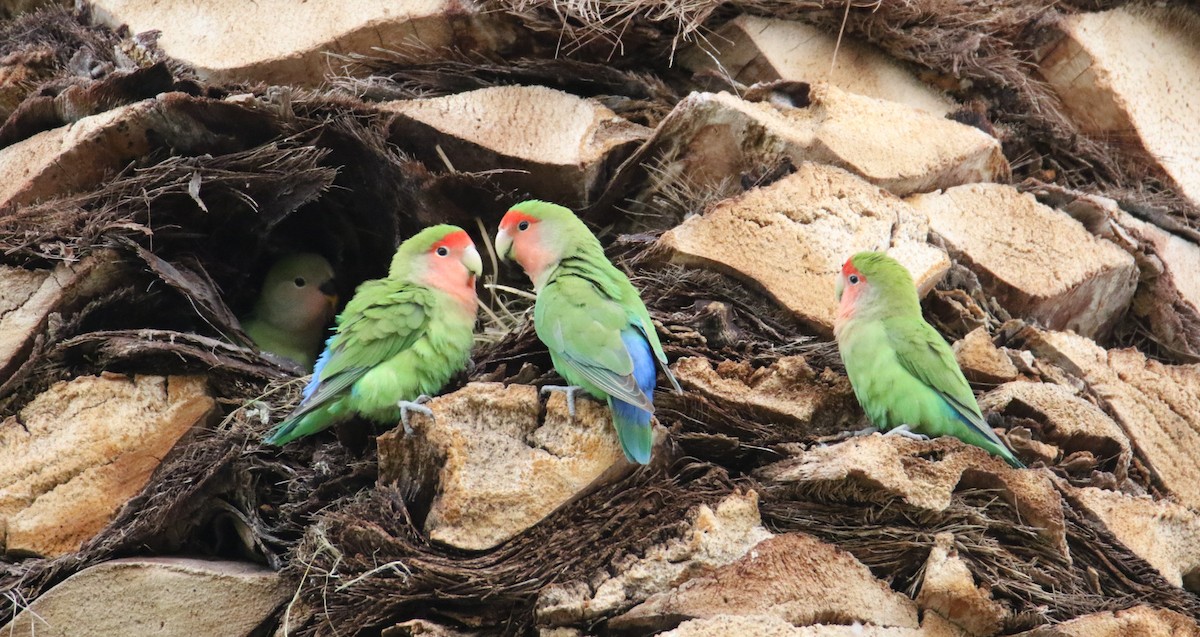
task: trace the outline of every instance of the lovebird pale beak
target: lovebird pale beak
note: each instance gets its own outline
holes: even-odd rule
[[[843,278],[839,275],[836,280],[835,285],[835,292],[837,300],[840,302],[843,294],[844,289],[844,285]]]
[[[324,282],[317,288],[324,296],[329,306],[331,312],[337,311],[336,310],[339,298],[336,292],[336,288],[335,281],[331,279]]]
[[[506,230],[500,229],[497,234],[495,240],[495,247],[498,258],[502,261],[507,261],[512,248],[512,239]]]
[[[476,277],[482,275],[483,266],[481,257],[475,246],[470,245],[463,252],[462,262],[471,274]]]

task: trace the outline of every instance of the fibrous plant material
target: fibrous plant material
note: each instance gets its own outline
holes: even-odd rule
[[[14,417],[57,381],[109,372],[162,376],[204,374],[221,423],[190,429],[163,457],[143,489],[79,550],[56,558],[7,559],[0,564],[0,624],[75,572],[125,555],[190,554],[261,562],[280,571],[288,599],[254,631],[294,634],[520,633],[611,634],[642,629],[616,618],[655,595],[654,608],[670,607],[693,588],[727,592],[757,614],[683,622],[680,634],[763,628],[798,635],[962,636],[938,611],[976,632],[1110,625],[1191,627],[1199,612],[1185,515],[1163,517],[1161,542],[1110,525],[1070,492],[1085,489],[1101,504],[1142,493],[1132,520],[1170,509],[1162,499],[1185,496],[1196,445],[1187,444],[1194,369],[1103,349],[1094,366],[1032,343],[974,261],[948,259],[917,213],[857,194],[864,181],[844,180],[812,215],[747,215],[748,234],[801,238],[829,218],[862,234],[831,232],[809,283],[814,305],[833,306],[831,274],[854,248],[921,246],[931,257],[924,307],[932,324],[974,356],[978,392],[995,388],[987,419],[1035,468],[1018,473],[951,439],[919,443],[871,436],[848,441],[845,430],[863,425],[829,334],[761,292],[796,265],[786,242],[729,242],[783,255],[747,276],[665,262],[659,234],[735,205],[730,196],[761,197],[774,214],[811,195],[795,175],[814,169],[749,133],[755,151],[737,159],[724,141],[689,167],[687,145],[711,134],[738,141],[747,129],[700,119],[702,131],[667,127],[614,178],[607,165],[588,178],[606,194],[581,213],[643,295],[667,352],[688,389],[654,397],[664,436],[650,467],[561,488],[562,506],[528,495],[510,510],[538,509],[519,524],[488,525],[492,512],[470,520],[489,540],[465,550],[430,541],[439,513],[434,473],[453,464],[435,453],[404,455],[375,445],[381,429],[356,420],[284,448],[263,447],[260,438],[298,402],[304,380],[243,346],[237,326],[268,263],[284,252],[316,249],[336,264],[343,297],[385,269],[396,243],[420,227],[447,221],[468,227],[479,246],[517,194],[483,163],[464,173],[443,132],[432,132],[412,151],[447,146],[418,157],[396,148],[378,101],[435,97],[459,105],[477,88],[509,96],[517,83],[568,92],[640,125],[657,126],[689,91],[724,81],[670,67],[678,33],[707,38],[741,13],[804,20],[835,41],[840,30],[874,44],[964,103],[953,124],[892,106],[893,118],[862,119],[870,102],[793,82],[733,88],[722,111],[829,120],[855,134],[823,138],[816,160],[850,166],[846,148],[911,158],[951,137],[976,141],[983,153],[958,155],[916,176],[860,163],[861,173],[885,185],[923,191],[946,179],[1005,181],[1008,172],[1110,193],[1150,229],[1044,200],[1134,256],[1141,297],[1161,301],[1158,314],[1119,319],[1111,341],[1153,351],[1147,332],[1162,344],[1153,356],[1185,361],[1189,315],[1167,322],[1185,273],[1186,251],[1149,233],[1165,227],[1184,243],[1197,239],[1177,211],[1142,206],[1162,183],[1138,193],[1133,170],[1077,129],[1032,70],[1033,51],[1054,36],[1054,22],[1083,4],[1017,0],[961,4],[916,0],[868,6],[831,0],[648,3],[643,0],[521,3],[530,33],[514,42],[517,55],[473,54],[390,41],[365,54],[334,57],[304,84],[343,64],[372,76],[337,75],[333,94],[277,86],[207,83],[142,37],[80,27],[79,19],[32,29],[72,43],[48,52],[21,38],[0,64],[20,100],[0,129],[0,153],[70,124],[150,99],[160,122],[197,133],[146,139],[148,151],[113,163],[98,177],[0,218],[3,275],[19,297],[48,279],[45,273],[112,248],[116,283],[49,312],[18,348],[0,398],[0,415]],[[528,283],[496,263],[487,325],[470,370],[452,381],[440,405],[479,390],[467,381],[501,382],[518,395],[523,423],[505,442],[536,459],[569,463],[611,432],[594,411],[573,423],[580,435],[548,439],[547,423],[564,424],[560,397],[541,405],[531,387],[559,381],[529,321]],[[826,623],[840,617],[803,615],[807,598],[755,569],[755,545],[775,533],[789,583],[818,568],[785,568],[810,553],[853,568],[866,587],[906,608],[924,607],[919,626],[902,612],[904,626],[769,623],[761,612]],[[486,470],[489,438],[447,421],[441,449],[470,452]],[[462,421],[489,423],[487,406],[458,405]],[[482,18],[514,25],[511,15],[480,16],[468,5],[464,35]],[[480,110],[481,129],[508,125],[493,108]],[[464,495],[504,485],[481,472]],[[675,625],[679,619],[648,611],[641,626]],[[416,440],[389,434],[384,443],[409,448],[424,442]],[[862,618],[874,608],[836,608]],[[264,23],[264,38],[288,21]],[[521,187],[545,197],[536,179]],[[963,618],[954,604],[981,611]]]

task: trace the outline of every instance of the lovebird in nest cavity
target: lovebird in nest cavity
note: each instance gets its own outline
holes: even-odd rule
[[[476,279],[482,272],[481,256],[465,231],[454,225],[438,225],[425,229],[402,243],[395,253],[387,277],[362,283],[337,320],[334,334],[328,339],[299,405],[266,439],[265,443],[280,445],[323,430],[356,414],[380,423],[402,422],[409,433],[408,411],[433,415],[420,401],[439,390],[468,363],[477,311]]]
[[[923,318],[915,285],[909,271],[895,260],[879,252],[862,252],[852,256],[843,266],[835,288],[839,304],[834,330],[840,353],[856,396],[872,423],[883,431],[938,436],[948,435],[982,448],[1019,468],[1024,466],[1000,440],[983,418],[975,398],[948,344]]]
[[[569,409],[573,416],[575,393],[581,389],[595,398],[607,401],[622,449],[630,461],[646,465],[650,461],[653,443],[651,424],[657,369],[660,365],[676,392],[682,391],[667,366],[666,357],[645,305],[627,277],[608,261],[597,238],[571,210],[555,204],[535,200],[516,204],[503,216],[495,242],[496,250],[502,260],[514,259],[530,278],[535,290],[534,327],[539,338],[548,348],[555,370],[570,384],[566,387],[548,386],[542,390],[565,390]]]
[[[251,313],[241,321],[245,332],[260,350],[288,359],[307,369],[312,367],[320,350],[327,326],[333,317],[337,303],[333,269],[324,257],[311,253],[299,253],[286,256],[274,263],[268,272],[258,299]]]

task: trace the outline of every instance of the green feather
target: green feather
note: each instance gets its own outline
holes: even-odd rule
[[[660,367],[675,390],[682,391],[667,365],[667,359],[648,311],[628,277],[607,259],[599,242],[582,221],[568,208],[541,201],[526,201],[511,208],[541,220],[543,238],[562,256],[546,278],[537,296],[534,315],[535,331],[548,349],[555,368],[569,384],[581,386],[591,395],[602,400],[616,398],[653,414],[652,397],[643,392],[634,376],[634,365],[620,333],[632,325],[645,337]],[[624,448],[641,450],[648,447],[649,428],[617,427]],[[649,454],[639,451],[635,455],[647,459]]]
[[[946,341],[921,316],[919,302],[911,276],[901,264],[878,253],[862,253],[852,258],[852,262],[869,283],[871,296],[861,299],[854,316],[838,328],[838,346],[856,396],[872,423],[884,431],[907,423],[913,431],[932,436],[950,435],[989,451],[1017,467],[1024,466],[1003,444],[983,418],[974,395]]]
[[[428,228],[400,246],[387,278],[363,282],[337,321],[336,333],[329,339],[305,399],[264,442],[279,445],[322,430],[356,414],[380,423],[394,423],[400,419],[399,400],[411,401],[423,394],[434,394],[467,364],[473,339],[474,313],[467,311],[446,292],[410,281],[409,262],[427,251],[439,238],[459,229],[453,226]],[[422,246],[419,250],[410,249],[412,245]]]

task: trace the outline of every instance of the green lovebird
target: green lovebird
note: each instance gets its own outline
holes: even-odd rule
[[[394,423],[398,418],[409,432],[408,411],[433,414],[419,402],[442,388],[469,361],[477,309],[475,282],[482,269],[481,258],[469,236],[458,226],[438,225],[423,230],[402,243],[394,255],[387,277],[362,283],[338,318],[334,334],[328,340],[298,406],[263,442],[279,445],[319,432],[356,414],[380,423]]]
[[[334,285],[334,273],[327,260],[320,255],[309,253],[297,253],[282,258],[271,266],[266,277],[258,299],[252,312],[241,321],[245,332],[260,350],[291,360],[305,368],[310,368],[316,359],[328,324],[333,317],[337,302]]]
[[[856,396],[872,423],[882,430],[939,436],[948,435],[982,448],[1019,468],[1024,466],[1000,440],[983,418],[975,398],[948,344],[923,318],[915,285],[908,270],[895,260],[879,252],[861,252],[850,258],[843,266],[835,290],[840,303],[834,330],[840,353]]]
[[[657,369],[660,365],[676,392],[682,391],[667,366],[667,360],[646,307],[629,279],[608,261],[598,240],[571,210],[555,204],[535,200],[516,204],[502,218],[496,240],[496,250],[502,259],[514,259],[531,279],[537,295],[534,312],[534,328],[540,340],[547,346],[556,371],[569,383],[569,387],[547,386],[542,390],[566,390],[569,411],[574,415],[574,397],[578,389],[608,403],[622,449],[630,461],[646,465],[651,459],[653,436],[651,425]]]

